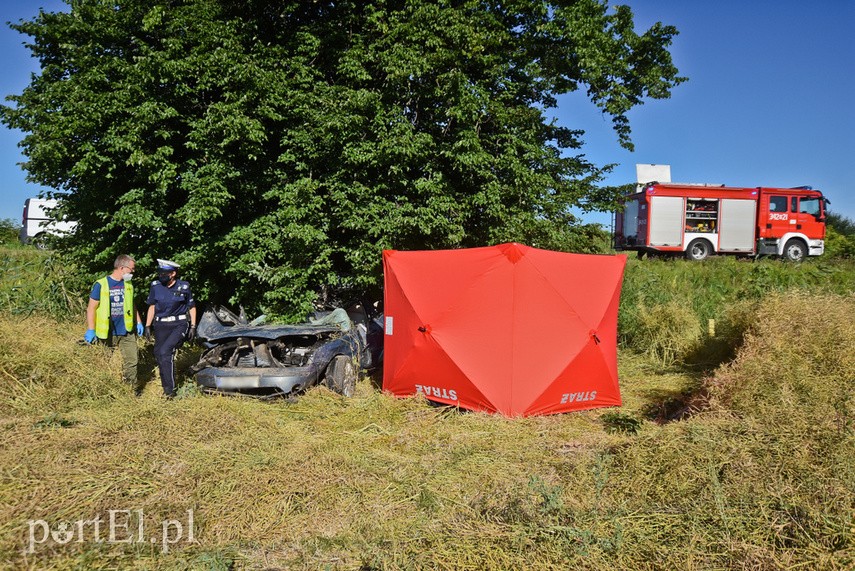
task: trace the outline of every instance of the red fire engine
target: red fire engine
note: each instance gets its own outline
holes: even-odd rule
[[[797,261],[807,256],[820,256],[824,250],[826,200],[820,191],[808,187],[786,188],[739,188],[722,186],[667,183],[648,183],[638,192],[625,197],[625,208],[616,214],[614,242],[617,250],[637,250],[640,258],[645,254],[685,255],[690,260],[702,260],[713,254],[774,255]]]

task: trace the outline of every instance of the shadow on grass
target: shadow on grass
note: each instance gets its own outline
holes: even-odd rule
[[[681,387],[657,387],[643,391],[641,395],[648,403],[642,406],[641,411],[644,417],[659,424],[683,420],[706,409],[708,401],[705,380],[714,374],[715,370],[734,359],[743,340],[741,336],[737,339],[718,337],[707,338],[681,362],[660,368],[660,372],[679,375],[689,380],[688,384]]]
[[[660,424],[683,420],[702,409],[698,406],[705,401],[703,387],[699,380],[697,389],[688,391],[671,391],[665,390],[651,391],[646,395],[649,399],[649,403],[642,408],[642,414],[646,418]]]

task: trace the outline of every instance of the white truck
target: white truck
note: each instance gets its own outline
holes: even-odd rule
[[[64,220],[55,220],[48,211],[58,206],[58,201],[54,199],[29,198],[25,200],[22,219],[22,225],[19,236],[21,243],[31,243],[42,250],[47,247],[46,237],[53,235],[62,235],[72,232],[76,226],[76,222]]]

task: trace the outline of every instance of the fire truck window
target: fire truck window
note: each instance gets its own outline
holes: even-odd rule
[[[791,199],[791,203],[790,212],[795,213],[799,212],[798,211],[798,198],[796,197],[792,197]]]
[[[788,204],[787,197],[781,196],[771,196],[770,199],[770,208],[769,208],[771,212],[786,212]]]
[[[806,199],[802,198],[800,202],[800,212],[816,216],[819,215],[820,211],[819,199],[817,198]]]

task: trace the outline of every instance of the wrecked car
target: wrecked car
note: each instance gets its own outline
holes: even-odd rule
[[[288,325],[261,325],[262,317],[249,323],[241,311],[240,317],[223,307],[214,307],[205,311],[197,326],[197,339],[205,348],[198,362],[191,369],[198,385],[208,392],[236,393],[264,398],[280,396],[292,397],[319,383],[344,396],[353,396],[360,369],[371,370],[381,365],[383,336],[382,316],[361,304],[315,313],[307,323]]]

